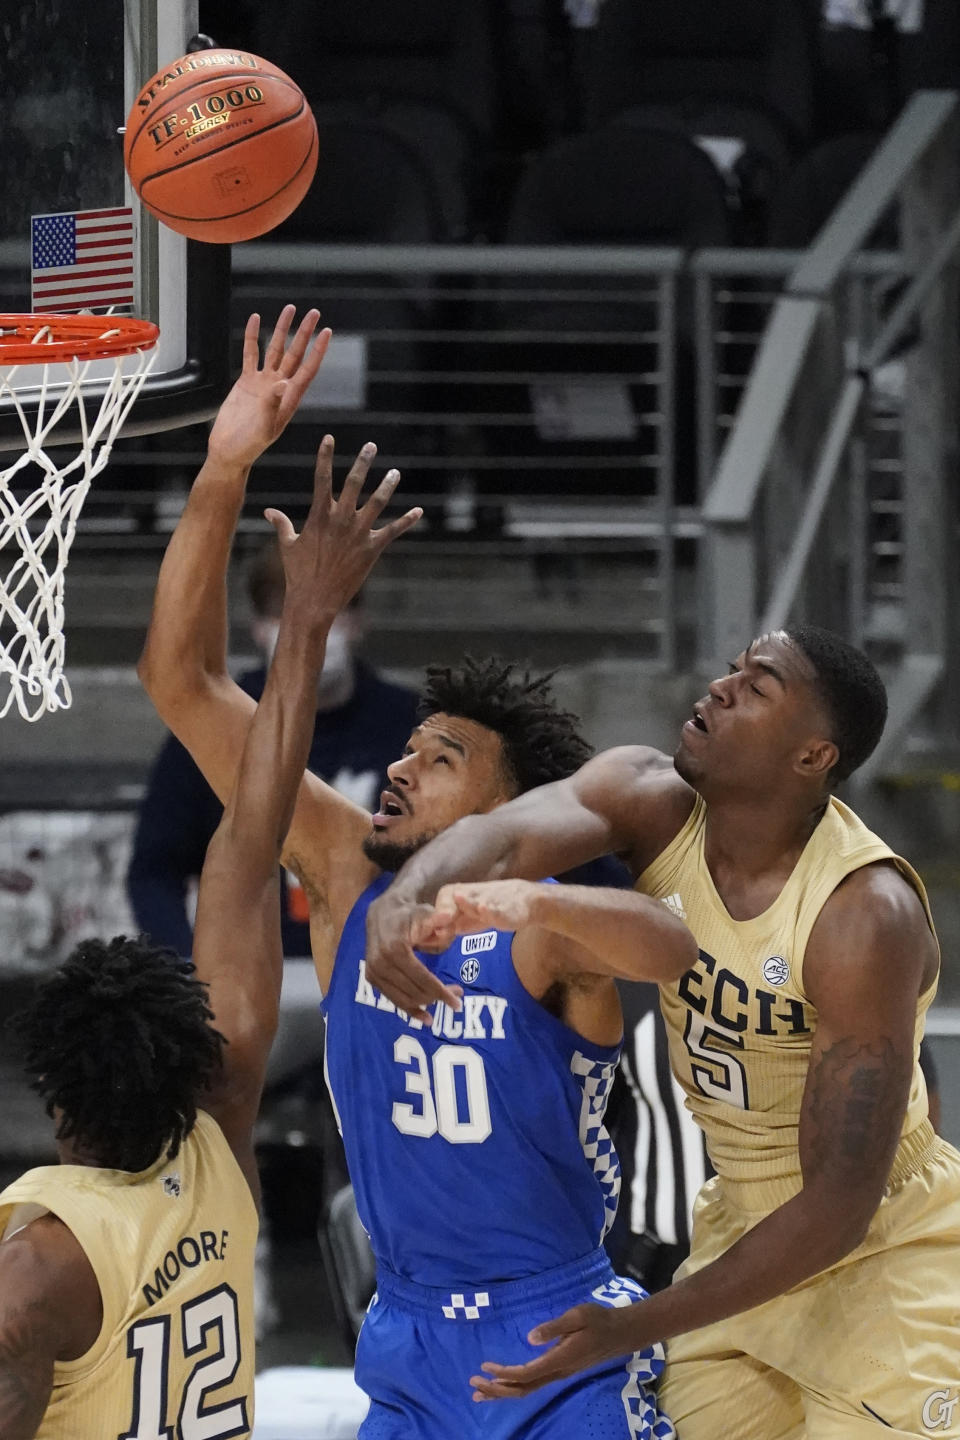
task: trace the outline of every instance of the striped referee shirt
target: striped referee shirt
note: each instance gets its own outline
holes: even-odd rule
[[[624,1016],[624,1043],[620,1068],[626,1091],[611,1127],[622,1168],[621,1212],[632,1233],[653,1236],[660,1244],[689,1246],[692,1206],[699,1190],[711,1172],[701,1131],[684,1105],[683,1092],[671,1073],[666,1031],[660,1012],[658,986],[650,983],[619,983]]]

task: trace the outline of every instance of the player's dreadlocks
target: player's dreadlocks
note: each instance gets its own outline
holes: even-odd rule
[[[535,676],[495,657],[480,659],[468,656],[458,667],[428,666],[420,703],[421,717],[440,712],[468,719],[495,732],[501,737],[504,759],[519,793],[571,775],[592,755],[592,749],[579,732],[579,717],[558,707],[551,692],[552,673]]]
[[[25,1049],[25,1067],[33,1089],[44,1098],[48,1115],[58,1114],[57,1138],[74,1140],[100,1166],[134,1172],[148,1168],[164,1154],[172,1159],[195,1124],[198,1100],[220,1070],[223,1038],[213,1027],[206,986],[194,977],[193,966],[180,961],[171,951],[152,946],[145,940],[119,936],[107,942],[92,939],[81,942],[67,959],[40,987],[29,1007],[15,1021]]]

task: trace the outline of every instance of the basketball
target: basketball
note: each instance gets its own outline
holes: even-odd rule
[[[127,116],[123,158],[132,185],[145,208],[174,231],[194,239],[223,243],[239,242],[267,233],[293,212],[310,186],[318,160],[318,138],[314,116],[300,87],[277,66],[251,53],[216,49],[190,53],[157,72],[141,90]]]

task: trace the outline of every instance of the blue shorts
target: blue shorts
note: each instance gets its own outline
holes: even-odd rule
[[[617,1307],[646,1299],[646,1293],[633,1281],[616,1277],[603,1249],[583,1259],[522,1280],[489,1284],[484,1290],[455,1291],[420,1285],[379,1269],[377,1289],[359,1336],[355,1370],[356,1382],[370,1397],[370,1411],[359,1431],[359,1440],[491,1440],[675,1440],[674,1428],[658,1409],[653,1388],[665,1365],[661,1345],[542,1388],[524,1399],[474,1403],[470,1379],[486,1359],[518,1364],[544,1352],[527,1341],[528,1330],[577,1304],[592,1301]]]

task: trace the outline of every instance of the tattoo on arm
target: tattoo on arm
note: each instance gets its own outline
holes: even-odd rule
[[[839,1041],[821,1053],[810,1076],[811,1091],[808,1113],[810,1123],[809,1156],[815,1170],[824,1177],[847,1183],[873,1171],[882,1156],[891,1161],[899,1136],[911,1063],[886,1037],[865,1045],[853,1039]]]
[[[52,1391],[54,1361],[48,1345],[43,1345],[40,1338],[50,1327],[45,1301],[33,1300],[16,1306],[5,1315],[0,1333],[0,1434],[7,1440],[28,1440],[33,1437],[46,1409]]]

